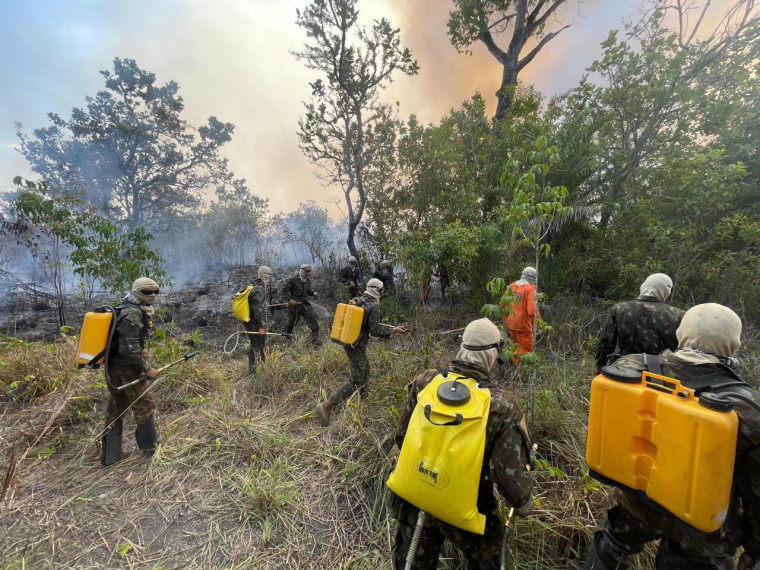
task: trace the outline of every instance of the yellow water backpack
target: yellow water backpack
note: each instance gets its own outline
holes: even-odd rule
[[[682,525],[707,533],[717,531],[724,523],[730,503],[738,428],[738,419],[729,399],[707,390],[696,392],[675,379],[648,371],[642,373],[621,367],[607,366],[592,380],[587,440],[586,459],[591,477],[631,492],[649,505],[676,516]]]
[[[238,319],[244,322],[250,322],[250,308],[248,300],[248,297],[254,286],[249,284],[248,286],[234,294],[231,302],[233,315]]]
[[[359,338],[364,321],[364,308],[359,304],[354,301],[348,304],[344,303],[339,303],[336,308],[335,314],[331,331],[331,339],[332,341],[345,346],[353,347]]]
[[[85,314],[76,355],[76,361],[78,368],[88,367],[97,369],[106,359],[110,338],[112,337],[115,326],[115,318],[116,310],[111,307],[99,307]]]
[[[418,508],[455,527],[480,535],[484,534],[486,517],[478,512],[477,503],[486,438],[486,429],[491,399],[490,389],[479,386],[476,380],[451,373],[439,373],[419,394],[417,404],[411,416],[395,470],[391,474],[387,482],[388,487],[397,495]]]

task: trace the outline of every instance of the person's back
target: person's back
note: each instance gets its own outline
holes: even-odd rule
[[[599,336],[596,358],[597,370],[607,364],[609,356],[615,353],[617,347],[617,353],[623,355],[640,353],[644,354],[657,354],[667,349],[675,350],[678,345],[676,332],[685,311],[665,303],[672,289],[672,282],[668,276],[658,273],[649,276],[640,287],[640,296],[635,300],[619,303],[614,306]]]
[[[649,370],[654,362],[661,375],[674,378],[697,393],[713,392],[729,400],[739,419],[739,429],[731,497],[724,524],[717,532],[705,533],[687,527],[673,516],[653,507],[631,493],[618,490],[617,505],[610,510],[605,530],[597,533],[584,569],[601,570],[627,567],[631,553],[640,552],[645,542],[661,539],[655,567],[665,569],[714,569],[733,568],[734,553],[740,544],[746,550],[740,559],[739,569],[749,569],[760,557],[760,393],[742,381],[727,364],[740,345],[741,320],[730,309],[716,304],[697,305],[686,312],[677,331],[678,347],[675,351],[667,350],[658,357],[630,354],[615,361],[612,367],[640,371]]]
[[[480,319],[473,322],[464,330],[462,347],[450,368],[451,372],[477,381],[478,385],[490,391],[491,399],[486,428],[486,438],[477,501],[478,511],[486,516],[485,530],[482,536],[456,528],[433,517],[428,517],[413,568],[435,568],[439,553],[445,538],[453,541],[462,552],[469,566],[476,568],[498,568],[502,528],[497,512],[497,504],[493,491],[494,482],[500,494],[523,516],[530,512],[533,477],[526,469],[529,460],[529,440],[524,416],[516,400],[508,393],[490,382],[489,373],[496,361],[499,350],[500,337],[498,329],[487,319]],[[416,507],[394,494],[393,506],[399,525],[393,549],[395,569],[403,569],[419,511]],[[401,411],[395,438],[399,448],[403,446],[411,418],[418,401],[418,396],[433,379],[440,374],[440,370],[430,369],[419,374],[409,386],[407,399]]]

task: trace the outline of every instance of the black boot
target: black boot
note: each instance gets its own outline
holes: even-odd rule
[[[602,561],[598,554],[596,546],[596,539],[592,543],[587,555],[587,558],[583,567],[583,570],[607,570],[607,568]]]
[[[154,454],[156,446],[158,442],[158,434],[154,418],[154,414],[151,414],[147,421],[137,426],[135,432],[135,436],[138,446],[143,452],[144,456],[151,456]]]
[[[122,419],[118,419],[102,436],[102,446],[101,465],[106,466],[114,464],[122,459]]]

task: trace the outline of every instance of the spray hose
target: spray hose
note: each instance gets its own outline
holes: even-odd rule
[[[239,342],[239,335],[243,335],[262,336],[260,333],[253,331],[241,331],[231,334],[225,341],[223,348],[223,353],[227,355],[234,353],[238,346]],[[281,333],[266,332],[263,336],[276,336],[289,337],[293,334]],[[235,339],[235,342],[231,349],[228,349],[228,345],[233,338]]]
[[[424,527],[427,515],[426,511],[420,510],[419,511],[418,517],[416,525],[407,554],[405,564],[405,570],[411,570],[418,548],[421,537]]]

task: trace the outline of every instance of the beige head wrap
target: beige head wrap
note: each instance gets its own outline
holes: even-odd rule
[[[676,334],[679,344],[679,349],[674,353],[678,358],[691,362],[703,351],[719,357],[730,357],[737,352],[741,344],[740,340],[742,327],[741,319],[730,309],[717,303],[706,303],[691,308],[684,315]],[[700,363],[704,361],[702,357],[695,363]]]
[[[672,288],[672,281],[670,277],[662,273],[656,273],[651,275],[644,281],[640,287],[640,294],[639,298],[646,297],[654,297],[663,302],[670,296]]]
[[[152,279],[146,277],[142,277],[135,280],[132,286],[132,292],[143,304],[152,305],[156,300],[160,286]],[[156,293],[147,293],[147,291],[153,291]]]
[[[455,359],[467,363],[484,372],[488,373],[494,365],[497,359],[499,350],[496,345],[500,342],[500,334],[498,329],[488,318],[481,318],[468,324],[463,334],[461,347]],[[471,350],[464,347],[490,347],[488,350]]]

